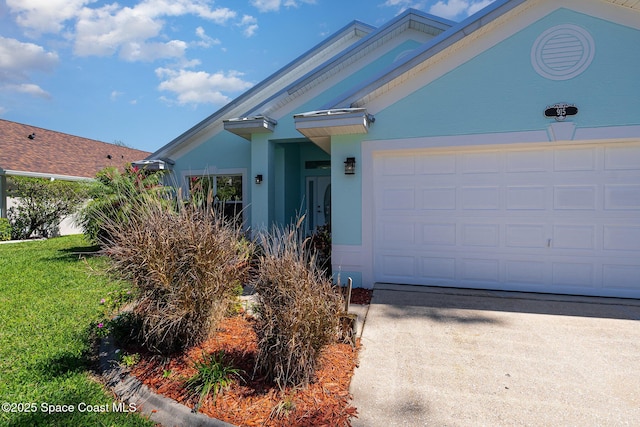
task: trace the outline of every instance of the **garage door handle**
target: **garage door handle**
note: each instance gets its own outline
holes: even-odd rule
[[[547,239],[547,247],[550,248],[551,246],[551,239]]]

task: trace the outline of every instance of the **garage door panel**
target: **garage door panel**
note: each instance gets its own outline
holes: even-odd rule
[[[502,165],[502,157],[500,152],[482,152],[478,153],[464,154],[459,155],[460,172],[463,174],[497,174],[500,172]]]
[[[404,247],[406,245],[413,246],[416,242],[415,236],[416,236],[414,223],[410,222],[389,221],[385,221],[380,224],[382,237],[388,246]]]
[[[411,188],[390,188],[385,190],[382,196],[382,201],[385,210],[411,210],[415,209],[415,191]]]
[[[498,248],[500,241],[500,228],[499,224],[474,224],[466,223],[461,225],[461,241],[463,246]]]
[[[443,280],[454,283],[456,278],[456,259],[453,257],[421,257],[421,278],[426,280],[430,283],[442,283]]]
[[[495,259],[467,258],[463,258],[460,263],[461,267],[460,279],[463,281],[480,283],[481,284],[500,284],[500,264],[499,260]]]
[[[597,155],[596,148],[587,148],[558,149],[554,151],[554,170],[560,172],[585,171],[594,171],[596,168],[596,157]]]
[[[416,161],[417,165],[417,172],[422,175],[448,175],[456,173],[456,155],[452,154],[442,154],[426,155],[422,155],[417,157]]]
[[[586,262],[552,262],[552,285],[561,286],[584,287],[591,287],[595,286],[594,268],[593,264]]]
[[[507,172],[545,172],[549,169],[551,162],[551,156],[549,152],[537,150],[528,150],[526,151],[506,152],[506,168]]]
[[[457,242],[457,223],[438,223],[434,224],[421,224],[422,233],[421,234],[423,247],[455,246]]]
[[[382,273],[385,277],[399,279],[409,279],[417,277],[416,260],[414,256],[396,255],[380,255],[378,258],[380,268]]]
[[[552,243],[554,249],[583,250],[587,250],[591,251],[596,249],[596,227],[591,225],[554,225]]]
[[[634,265],[630,262],[629,264],[621,264],[615,263],[603,265],[603,279],[604,287],[614,289],[637,289],[640,278],[640,265]]]
[[[605,250],[612,251],[628,251],[637,252],[640,257],[640,226],[608,225],[604,225],[604,231],[603,246]]]
[[[545,271],[547,268],[544,262],[528,260],[505,260],[505,281],[508,283],[530,285],[540,285],[546,282]]]
[[[374,276],[377,281],[403,283],[541,291],[595,295],[640,297],[640,143],[616,143],[518,149],[458,151],[417,151],[375,152],[373,158]]]
[[[607,210],[635,210],[640,212],[640,185],[615,185],[611,184],[609,185],[605,185],[604,190],[604,208]]]
[[[619,145],[621,146],[611,146],[605,148],[605,161],[604,170],[640,170],[640,152],[636,147]]]
[[[597,190],[596,185],[558,185],[553,187],[554,197],[554,209],[559,210],[596,210]]]
[[[461,194],[461,206],[463,210],[500,210],[500,188],[496,186],[492,186],[490,187],[462,187],[460,192]]]
[[[546,187],[542,186],[507,186],[506,193],[506,210],[522,210],[526,211],[537,210],[546,210],[547,206],[548,192]]]
[[[381,173],[383,177],[404,176],[411,175],[415,174],[415,163],[413,157],[407,157],[400,156],[396,157],[387,157],[382,160],[381,167]]]
[[[457,206],[456,201],[456,187],[433,187],[431,188],[425,188],[420,190],[421,198],[420,208],[424,210],[455,210]]]
[[[549,243],[546,230],[547,227],[543,224],[509,224],[505,226],[506,232],[506,246],[512,248],[517,248],[538,249],[547,247]]]

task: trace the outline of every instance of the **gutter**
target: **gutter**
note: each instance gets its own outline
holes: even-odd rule
[[[76,181],[94,181],[94,178],[76,176],[72,176],[57,174],[45,173],[33,172],[10,170],[4,170],[0,175],[11,176],[18,176],[40,178],[44,178],[53,180]]]

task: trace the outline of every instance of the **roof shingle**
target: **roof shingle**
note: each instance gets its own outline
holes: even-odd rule
[[[145,158],[151,153],[139,150],[49,130],[33,126],[0,119],[0,170],[93,178],[97,172],[108,166],[114,166],[120,168],[127,163]]]

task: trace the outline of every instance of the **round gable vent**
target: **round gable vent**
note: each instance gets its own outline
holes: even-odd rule
[[[531,52],[531,62],[536,72],[543,77],[553,80],[567,80],[578,76],[588,68],[594,58],[595,50],[594,40],[586,30],[578,26],[570,24],[563,24],[549,29],[542,33],[534,42]]]

